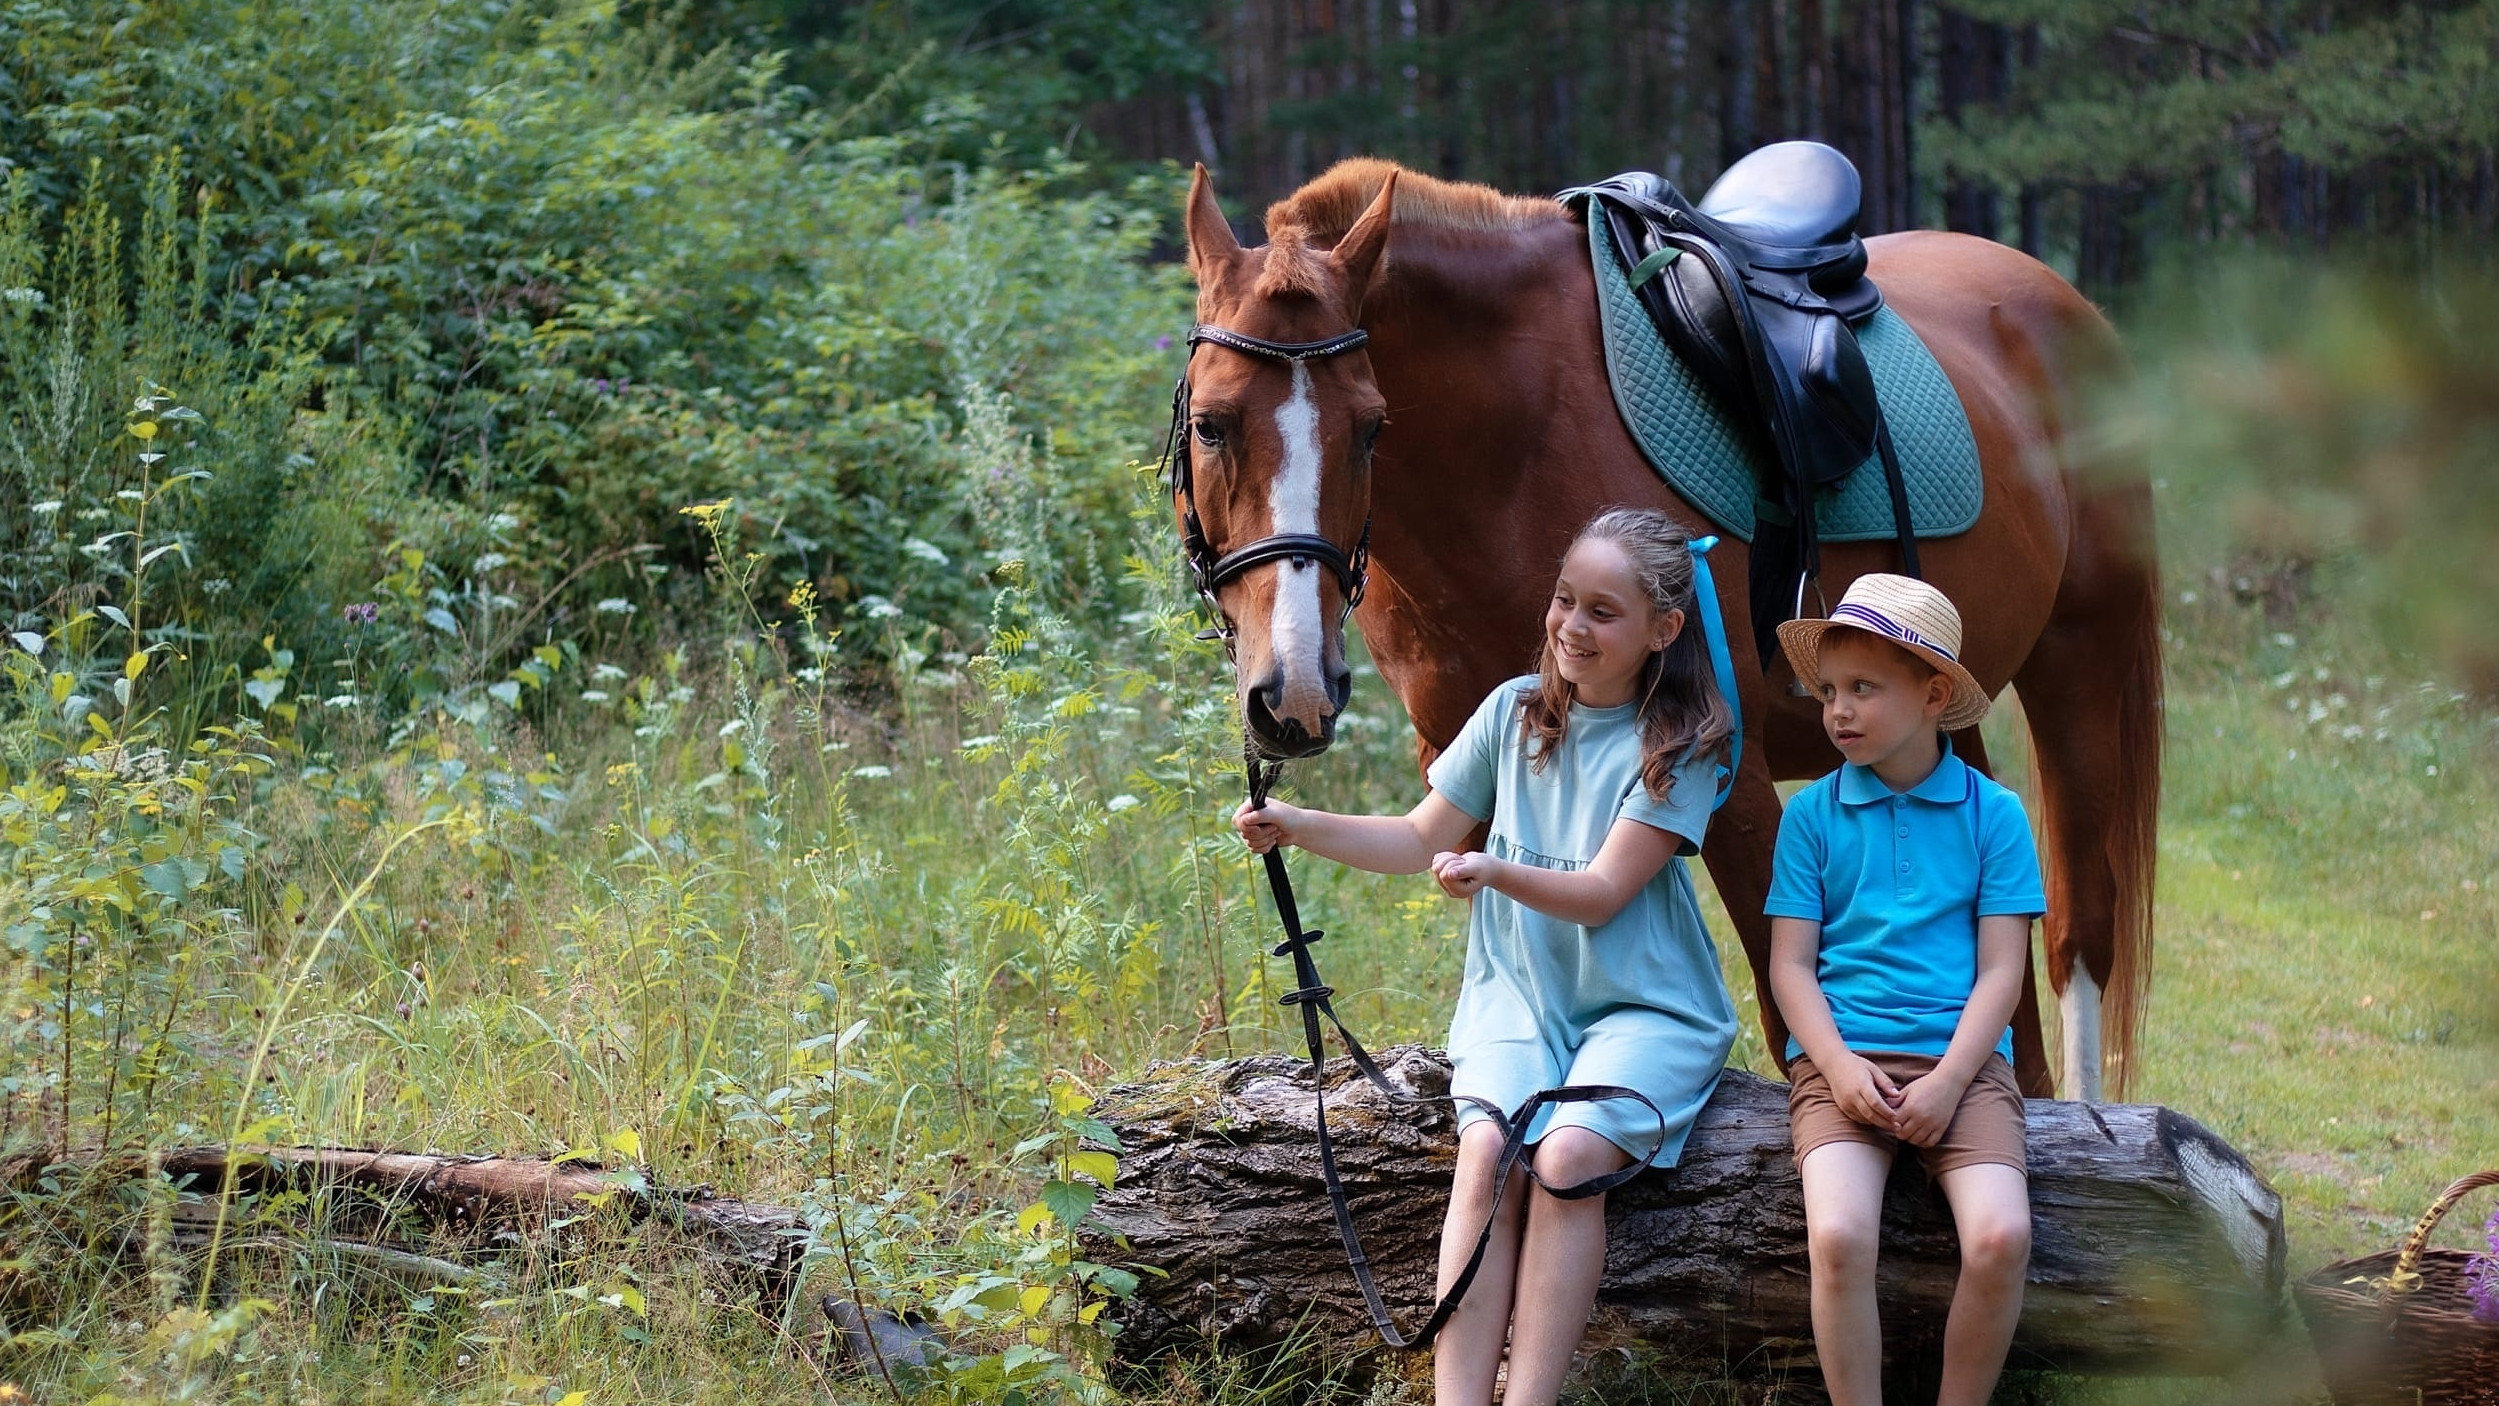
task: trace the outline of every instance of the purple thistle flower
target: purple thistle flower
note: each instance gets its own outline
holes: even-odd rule
[[[378,620],[379,610],[378,602],[359,602],[347,605],[343,611],[343,616],[347,623],[359,626],[373,625]]]
[[[1172,337],[1168,334],[1157,336],[1154,343],[1155,349],[1159,351],[1165,351],[1170,349],[1173,343]]]
[[[2489,1250],[2470,1259],[2466,1267],[2466,1294],[2472,1305],[2472,1315],[2475,1321],[2488,1324],[2499,1324],[2499,1210],[2495,1210],[2485,1226],[2485,1235]]]

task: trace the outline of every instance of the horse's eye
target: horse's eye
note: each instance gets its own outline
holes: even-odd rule
[[[1210,448],[1221,449],[1226,441],[1222,427],[1208,419],[1198,419],[1193,426],[1194,433],[1199,441]]]
[[[1357,450],[1358,457],[1367,458],[1371,456],[1384,425],[1384,421],[1375,421],[1364,426],[1358,431]]]

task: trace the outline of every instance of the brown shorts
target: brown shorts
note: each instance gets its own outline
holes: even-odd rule
[[[1972,1164],[2001,1164],[2027,1172],[2025,1105],[2009,1064],[2000,1054],[1991,1054],[1967,1087],[1946,1130],[1934,1147],[1914,1148],[1930,1178]],[[1902,1141],[1890,1131],[1856,1122],[1838,1107],[1825,1076],[1801,1053],[1790,1064],[1790,1107],[1794,1153],[1799,1166],[1808,1152],[1827,1143],[1849,1141],[1897,1151]],[[1870,1051],[1859,1053],[1901,1086],[1932,1071],[1939,1061],[1936,1056]]]

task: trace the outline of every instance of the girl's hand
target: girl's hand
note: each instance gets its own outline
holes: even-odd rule
[[[1264,855],[1280,845],[1296,845],[1295,828],[1304,813],[1300,808],[1270,799],[1263,808],[1254,808],[1246,801],[1237,809],[1232,819],[1234,827],[1254,854]]]
[[[1902,1134],[1897,1109],[1904,1097],[1903,1090],[1878,1067],[1852,1052],[1840,1067],[1824,1071],[1835,1101],[1842,1112],[1861,1124]]]
[[[1491,883],[1502,861],[1479,851],[1465,853],[1443,851],[1433,856],[1429,870],[1446,894],[1457,899],[1466,900]]]
[[[1897,1100],[1896,1117],[1898,1136],[1918,1147],[1933,1147],[1948,1130],[1965,1087],[1955,1087],[1931,1074],[1910,1081]]]

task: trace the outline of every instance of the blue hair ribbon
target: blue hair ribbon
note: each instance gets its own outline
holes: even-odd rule
[[[1717,793],[1712,805],[1713,813],[1724,805],[1732,793],[1735,768],[1740,764],[1742,748],[1742,710],[1717,592],[1705,554],[1720,541],[1715,535],[1692,538],[1687,545],[1693,556],[1696,603],[1713,675],[1730,712],[1733,728],[1726,762],[1717,767]]]

